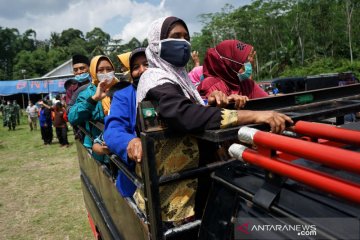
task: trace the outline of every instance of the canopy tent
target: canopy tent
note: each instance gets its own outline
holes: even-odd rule
[[[0,81],[0,96],[8,96],[16,94],[31,94],[54,93],[65,93],[64,85],[65,81],[72,77],[69,77],[65,79],[48,79],[26,80],[20,80],[4,81]]]

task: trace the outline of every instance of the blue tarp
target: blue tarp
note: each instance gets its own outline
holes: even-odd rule
[[[65,93],[64,84],[67,79],[62,79],[60,80],[33,80],[29,81],[25,80],[1,81],[0,82],[0,96],[7,96],[15,94],[19,94],[21,93],[28,94],[26,93],[33,94],[50,93],[54,92],[59,93]]]

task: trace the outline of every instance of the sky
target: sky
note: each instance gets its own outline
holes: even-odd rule
[[[111,39],[122,39],[125,43],[134,37],[141,41],[145,39],[147,35],[149,25],[159,17],[174,16],[181,18],[187,23],[190,33],[200,32],[202,27],[198,15],[205,13],[211,13],[220,12],[227,2],[236,8],[250,3],[252,0],[151,0],[147,1],[141,0],[40,0],[0,0],[0,27],[5,28],[17,28],[21,34],[30,28],[36,31],[38,40],[50,39],[50,34],[53,32],[60,33],[64,30],[71,28],[78,29],[82,31],[84,35],[96,27],[100,27],[105,32],[111,35]]]

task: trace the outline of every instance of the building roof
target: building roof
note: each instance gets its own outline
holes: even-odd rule
[[[42,76],[45,77],[49,77],[63,75],[68,75],[73,73],[72,68],[72,59],[69,59],[69,60],[65,62],[51,71]]]

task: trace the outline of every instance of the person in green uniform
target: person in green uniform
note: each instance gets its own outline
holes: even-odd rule
[[[7,123],[6,124],[5,111],[6,104],[5,100],[2,100],[0,107],[1,113],[2,113],[3,127],[6,127]]]
[[[9,129],[10,132],[11,128],[13,130],[15,130],[16,122],[16,113],[15,106],[11,103],[10,99],[8,102],[7,100],[7,105],[5,107],[5,116],[7,125]]]
[[[15,113],[16,123],[18,125],[20,125],[20,117],[21,109],[19,103],[18,105],[15,99],[13,102],[13,104],[15,109]]]

